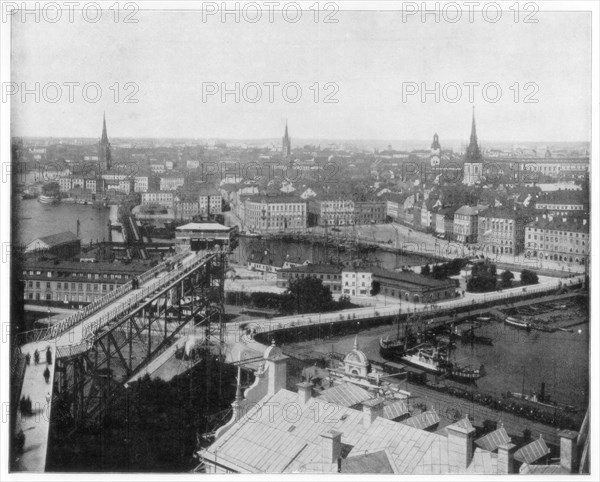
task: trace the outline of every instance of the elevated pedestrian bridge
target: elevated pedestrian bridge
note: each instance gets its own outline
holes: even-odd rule
[[[178,340],[177,334],[191,321],[198,322],[210,317],[215,318],[221,313],[216,309],[208,313],[211,300],[222,298],[224,266],[224,253],[219,251],[202,251],[197,253],[186,251],[166,260],[102,298],[49,327],[24,333],[19,336],[20,352],[16,357],[22,359],[29,354],[30,363],[21,372],[22,380],[19,396],[12,399],[30,398],[33,414],[24,414],[18,409],[15,419],[15,435],[21,431],[25,436],[25,444],[21,454],[17,454],[12,462],[14,471],[44,472],[45,468],[52,406],[61,396],[68,395],[74,418],[81,418],[100,413],[104,403],[117,387],[133,377]],[[34,364],[34,354],[37,349],[40,355],[40,364]],[[53,363],[46,364],[46,352],[49,348]],[[43,375],[47,367],[50,374],[48,382]],[[182,298],[190,301],[182,305]]]

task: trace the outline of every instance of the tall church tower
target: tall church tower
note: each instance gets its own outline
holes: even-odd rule
[[[441,147],[439,142],[439,138],[437,133],[435,133],[433,138],[433,142],[431,146],[430,161],[431,167],[436,167],[440,165],[441,159]]]
[[[112,161],[110,147],[110,143],[108,139],[107,132],[105,115],[104,113],[103,120],[103,126],[102,135],[100,140],[98,144],[98,160],[100,168],[100,171],[107,171],[111,169]]]
[[[483,158],[479,148],[477,140],[476,127],[474,113],[474,108],[473,106],[472,127],[470,141],[465,154],[464,171],[463,184],[472,185],[481,182],[483,173]]]
[[[282,140],[282,153],[283,157],[289,157],[291,154],[291,142],[288,133],[288,128],[287,121],[286,119],[286,123],[284,136]]]

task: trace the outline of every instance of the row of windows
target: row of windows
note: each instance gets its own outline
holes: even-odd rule
[[[130,275],[126,274],[114,273],[109,274],[107,273],[101,273],[103,274],[95,273],[71,272],[51,271],[47,271],[45,276],[49,278],[56,277],[66,277],[94,279],[129,279]],[[23,276],[42,276],[42,271],[38,270],[23,271]]]
[[[558,232],[559,236],[572,237],[579,238],[579,233],[575,233],[575,237],[573,232]],[[544,230],[540,229],[539,232],[542,233],[546,233],[546,230]],[[553,231],[548,231],[548,234],[555,234],[555,232]],[[580,237],[585,239],[587,235],[583,234]],[[538,232],[538,231],[537,227],[536,229],[535,227],[534,232]],[[537,239],[537,235],[534,234],[534,239]],[[542,235],[540,233],[540,239],[542,239]],[[532,234],[528,234],[529,238]]]
[[[85,283],[86,291],[99,291],[101,287],[102,292],[114,291],[116,285],[112,284],[107,284]],[[69,284],[71,291],[84,291],[84,284],[80,283],[56,282],[56,290],[69,290]],[[27,288],[32,289],[35,287],[35,289],[41,289],[41,281],[28,281]],[[48,290],[52,289],[51,282],[45,282],[45,289]]]
[[[44,295],[38,292],[36,293],[29,292],[24,294],[24,299],[28,300],[32,300],[61,301],[86,302],[92,302],[100,299],[100,295],[64,294],[56,293],[53,297],[52,293],[47,293]]]

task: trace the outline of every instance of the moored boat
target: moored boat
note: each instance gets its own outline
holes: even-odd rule
[[[38,201],[43,204],[54,204],[59,202],[60,198],[57,196],[40,194],[38,198]]]
[[[531,324],[528,322],[520,320],[517,319],[509,316],[510,317],[505,318],[504,322],[509,325],[520,329],[525,329],[529,331],[531,328]]]
[[[482,364],[478,369],[469,367],[451,366],[448,371],[448,376],[453,379],[467,381],[471,381],[479,379],[485,375],[485,370]]]
[[[420,345],[410,350],[401,358],[402,362],[413,367],[422,369],[434,374],[441,374],[446,372],[448,368],[448,358],[446,353],[430,345],[424,344],[425,345]]]

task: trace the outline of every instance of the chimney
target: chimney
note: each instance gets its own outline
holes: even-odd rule
[[[449,465],[461,470],[466,469],[471,463],[473,455],[473,446],[475,430],[466,414],[465,418],[453,424],[447,426],[446,430],[448,434],[448,451]]]
[[[577,444],[578,432],[567,430],[563,430],[559,432],[560,442],[560,465],[570,473],[575,473],[577,470],[577,462],[578,456],[577,451]]]
[[[371,399],[363,402],[363,425],[365,428],[369,428],[376,418],[383,416],[383,398],[378,397],[378,398]]]
[[[330,430],[326,432],[319,435],[322,437],[321,446],[322,444],[322,460],[324,464],[338,463],[338,460],[341,459],[341,452],[342,446],[341,439],[342,433],[334,430]]]
[[[514,473],[514,454],[516,445],[510,442],[504,444],[498,445],[498,454],[497,471],[498,475],[510,474]]]
[[[287,374],[287,361],[288,357],[284,355],[280,348],[275,345],[275,341],[273,339],[271,346],[266,349],[264,353],[265,365],[268,380],[267,395],[271,396],[277,393],[281,389],[286,388]]]
[[[304,406],[309,401],[312,395],[312,389],[313,385],[309,382],[302,382],[295,385],[298,389],[298,393],[299,405]]]

